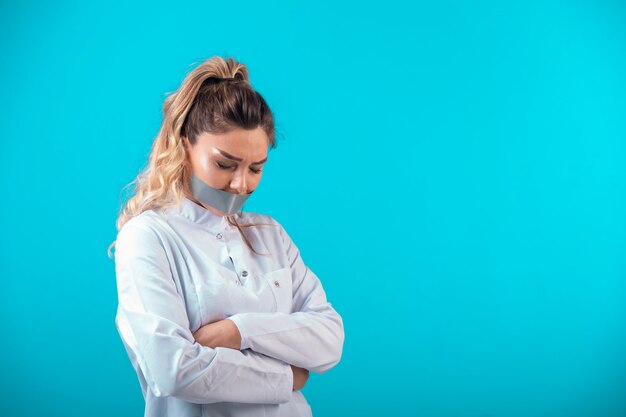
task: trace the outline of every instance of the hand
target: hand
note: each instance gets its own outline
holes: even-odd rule
[[[219,347],[223,347],[240,350],[241,344],[241,335],[235,323],[231,320],[227,319],[223,319],[203,326],[196,331],[193,335],[195,340],[202,345],[213,348]]]
[[[309,375],[309,371],[306,369],[297,367],[293,365],[290,365],[293,372],[293,390],[296,391],[302,389],[306,383],[308,379]]]

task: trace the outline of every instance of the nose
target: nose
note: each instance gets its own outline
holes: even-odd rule
[[[245,172],[238,170],[234,175],[231,181],[231,189],[238,194],[243,194],[247,193],[247,180]]]

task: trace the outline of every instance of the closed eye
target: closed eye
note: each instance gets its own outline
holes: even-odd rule
[[[222,169],[227,169],[236,168],[236,165],[225,165],[221,163],[216,161],[217,166]]]
[[[225,170],[234,169],[232,168],[236,169],[238,167],[235,165],[225,165],[217,161],[216,160],[216,165],[220,168]],[[250,169],[254,174],[258,174],[263,170],[261,169],[256,169],[251,167]]]

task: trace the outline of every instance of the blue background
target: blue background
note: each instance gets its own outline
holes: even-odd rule
[[[262,182],[245,210],[271,214],[287,228],[310,268],[321,278],[330,301],[344,319],[346,338],[341,364],[324,375],[312,374],[304,391],[316,416],[569,416],[626,416],[626,47],[626,7],[617,1],[582,1],[300,2],[157,2],[3,2],[0,8],[0,73],[2,141],[0,147],[2,316],[0,416],[141,416],[144,404],[138,382],[113,323],[117,304],[114,263],[105,253],[114,236],[121,189],[142,169],[160,124],[162,101],[197,63],[213,55],[231,55],[248,66],[252,82],[273,108],[281,140],[269,159]]]

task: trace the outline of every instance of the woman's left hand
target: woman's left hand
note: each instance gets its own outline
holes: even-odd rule
[[[213,348],[218,347],[223,347],[240,350],[241,342],[241,335],[235,323],[231,320],[227,319],[223,319],[203,326],[196,331],[193,335],[195,340],[202,345]]]

